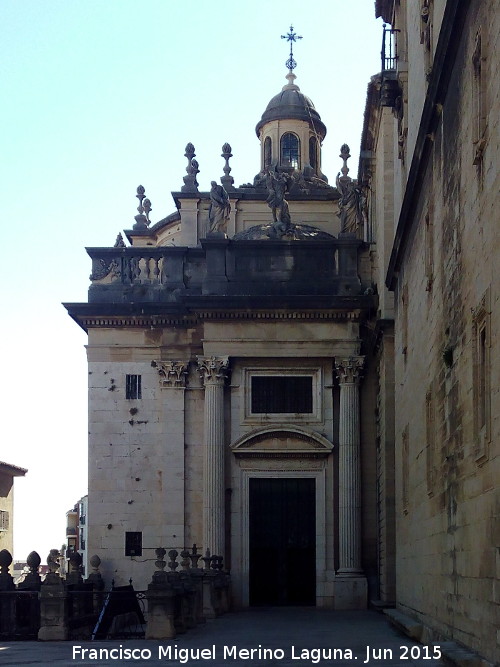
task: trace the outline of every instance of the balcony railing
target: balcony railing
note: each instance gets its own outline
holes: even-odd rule
[[[396,33],[400,31],[387,26],[387,24],[383,24],[383,33],[381,55],[382,64],[381,65],[382,72],[396,70],[397,61],[398,59],[397,50]]]

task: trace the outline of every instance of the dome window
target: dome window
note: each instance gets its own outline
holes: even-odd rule
[[[281,166],[285,167],[300,168],[299,159],[299,139],[294,133],[285,133],[281,139],[281,161],[280,159]]]
[[[309,141],[309,163],[312,168],[316,172],[318,168],[318,149],[317,151],[318,143],[315,137],[311,137]]]
[[[268,137],[265,139],[264,146],[264,169],[268,169],[271,165],[272,155],[272,148],[271,139],[272,138]]]

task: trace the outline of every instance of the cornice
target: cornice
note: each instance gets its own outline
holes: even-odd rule
[[[361,312],[347,311],[323,311],[319,310],[309,311],[269,311],[265,310],[259,311],[234,311],[230,310],[210,311],[200,311],[196,312],[199,319],[204,321],[225,320],[269,320],[273,321],[280,320],[316,320],[339,321],[359,321],[361,317]]]

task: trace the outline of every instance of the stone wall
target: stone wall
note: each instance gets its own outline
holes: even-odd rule
[[[406,152],[394,168],[402,173],[407,169],[409,188],[404,194],[396,237],[387,280],[395,292],[396,473],[397,605],[420,620],[429,628],[429,638],[450,637],[496,662],[500,656],[498,589],[500,536],[499,531],[500,428],[499,403],[500,352],[498,347],[500,282],[495,267],[500,250],[498,215],[500,185],[498,127],[500,92],[498,73],[500,18],[495,2],[485,0],[470,3],[430,2],[432,26],[431,54],[426,53],[427,23],[421,24],[420,3],[402,3],[397,28],[405,32],[400,41],[407,42],[408,72],[408,128]],[[433,110],[427,102],[431,95],[436,101]]]

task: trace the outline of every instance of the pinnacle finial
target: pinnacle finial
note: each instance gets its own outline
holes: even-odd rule
[[[152,208],[150,200],[145,196],[145,189],[142,185],[138,185],[136,192],[136,196],[139,201],[138,211],[139,215],[135,216],[136,223],[133,228],[135,230],[146,230],[150,222],[149,214]]]
[[[291,73],[296,66],[297,66],[297,62],[293,59],[293,43],[298,40],[302,39],[302,36],[298,36],[294,31],[293,25],[291,25],[289,33],[286,35],[281,35],[281,39],[286,39],[290,44],[290,53],[288,59],[285,64]]]

